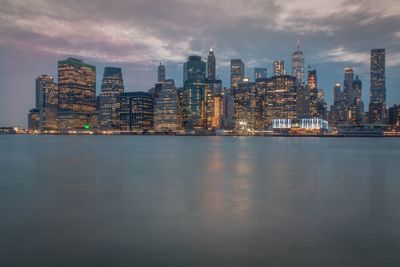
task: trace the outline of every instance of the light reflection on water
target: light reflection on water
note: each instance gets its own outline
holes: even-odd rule
[[[73,265],[166,266],[264,266],[269,265],[322,266],[395,266],[399,260],[400,242],[399,177],[400,139],[288,138],[170,137],[90,136],[0,136],[0,165],[1,169],[0,192],[0,210],[4,216],[0,223],[3,237],[0,241],[0,266],[69,266]]]

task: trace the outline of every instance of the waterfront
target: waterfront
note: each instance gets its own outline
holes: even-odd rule
[[[273,266],[397,266],[400,259],[400,212],[398,208],[400,183],[400,138],[307,138],[217,137],[131,136],[54,136],[0,135],[0,209],[1,213],[0,266]]]

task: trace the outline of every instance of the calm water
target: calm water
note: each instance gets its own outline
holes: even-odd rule
[[[219,137],[43,136],[0,136],[0,266],[400,266],[400,139],[338,138],[250,138]]]

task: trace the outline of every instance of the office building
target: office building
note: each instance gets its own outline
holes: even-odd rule
[[[239,82],[243,80],[244,79],[245,71],[245,65],[241,59],[232,59],[231,62],[231,88],[236,89],[238,86]]]
[[[216,80],[216,60],[213,49],[210,49],[209,52],[209,54],[207,58],[207,79],[211,81]]]
[[[259,79],[266,79],[267,77],[267,68],[254,68],[254,82],[258,81],[256,80]]]
[[[105,67],[102,82],[100,94],[99,99],[99,124],[100,128],[104,130],[117,129],[120,127],[119,104],[119,98],[120,94],[124,92],[124,87],[122,73],[121,68],[109,67]]]
[[[266,124],[271,125],[273,119],[297,119],[296,87],[296,78],[291,76],[285,75],[280,76],[275,76],[271,78],[267,79],[267,88],[268,86],[266,101],[266,111],[267,109]]]
[[[164,65],[160,62],[160,65],[158,67],[158,78],[157,80],[160,84],[160,82],[164,82],[166,78],[166,69]]]
[[[297,47],[297,51],[294,52],[292,56],[292,76],[296,77],[297,81],[296,79],[298,85],[302,85],[304,82],[305,68],[304,66],[305,62],[304,58],[304,54],[300,49],[300,40],[298,37]]]
[[[145,92],[125,92],[120,94],[120,112],[121,130],[126,131],[147,131],[153,128],[154,110],[154,97],[151,93]]]
[[[310,92],[310,117],[319,117],[317,106],[318,99],[318,95],[317,76],[317,72],[314,68],[314,70],[309,70],[308,73],[308,85]]]
[[[276,62],[275,60],[273,64],[274,76],[282,76],[286,74],[284,63],[284,61],[282,60],[277,60]]]
[[[189,129],[200,128],[204,128],[206,123],[205,108],[205,89],[207,80],[206,79],[206,63],[202,60],[200,56],[193,56],[188,56],[188,61],[184,63],[183,70],[183,79],[184,83],[183,96],[183,123],[185,128]]]
[[[180,113],[179,104],[178,93],[174,80],[168,79],[163,83],[163,87],[160,92],[159,97],[155,99],[154,112],[154,127],[155,131],[160,132],[172,132],[176,131],[180,129]]]
[[[85,63],[81,60],[71,58],[67,58],[69,59],[58,61],[58,122],[60,131],[71,130],[80,130],[93,127],[94,123],[94,116],[96,109],[96,67],[92,65]]]
[[[385,66],[386,54],[385,49],[372,49],[371,52],[371,58],[370,81],[370,104],[369,109],[370,123],[383,123],[385,119],[386,103],[386,85]]]
[[[42,131],[45,130],[57,130],[57,119],[58,97],[58,89],[57,85],[54,81],[53,77],[46,75],[40,75],[36,80],[36,108],[39,112],[39,125],[38,129]]]

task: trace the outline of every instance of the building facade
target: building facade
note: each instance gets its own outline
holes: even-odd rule
[[[119,129],[120,125],[119,106],[119,98],[120,94],[124,92],[124,87],[122,73],[121,68],[109,67],[105,67],[102,81],[101,90],[99,98],[99,125],[101,129],[107,130],[114,129]]]
[[[120,112],[121,130],[126,131],[147,131],[152,129],[154,124],[154,97],[151,93],[145,92],[125,92],[120,95]]]
[[[385,119],[386,103],[386,83],[385,68],[386,54],[385,49],[372,49],[371,52],[370,87],[370,100],[369,111],[370,123],[383,123]]]
[[[207,80],[206,77],[206,63],[202,60],[200,56],[189,56],[188,61],[184,63],[183,70],[183,79],[184,83],[183,96],[183,123],[185,128],[189,129],[200,128],[204,128],[206,123],[205,110],[205,89]]]
[[[210,80],[216,80],[216,60],[213,49],[210,49],[209,52],[209,54],[207,58],[207,79]]]
[[[231,80],[231,88],[235,89],[236,88],[237,88],[240,81],[244,79],[245,73],[245,65],[241,59],[232,59],[231,62],[231,76],[230,74]]]
[[[267,77],[267,68],[254,68],[254,82],[258,81],[256,80],[259,79],[266,79]]]
[[[166,78],[166,69],[164,65],[160,62],[160,65],[158,67],[157,80],[160,84],[160,82],[164,82]]]
[[[267,113],[266,122],[269,125],[271,125],[273,119],[296,119],[297,117],[296,85],[296,78],[291,76],[285,75],[275,76],[271,78],[267,79],[266,106]]]
[[[170,79],[166,79],[164,83],[161,91],[160,92],[159,97],[155,99],[154,112],[154,128],[156,132],[173,132],[181,129],[180,120],[180,112],[179,105],[178,92],[174,80]]]
[[[284,61],[282,60],[276,60],[278,61],[274,61],[273,66],[273,67],[274,73],[273,71],[274,76],[282,76],[286,74],[284,63]]]
[[[39,125],[38,129],[42,131],[45,130],[53,130],[53,131],[58,129],[57,120],[58,98],[58,89],[57,85],[54,81],[53,77],[46,75],[40,75],[36,80],[36,108],[39,112]]]
[[[81,60],[70,58],[68,59],[59,61],[58,64],[58,126],[61,131],[86,129],[89,124],[89,127],[93,127],[94,123],[94,116],[96,109],[96,66],[85,63]]]

